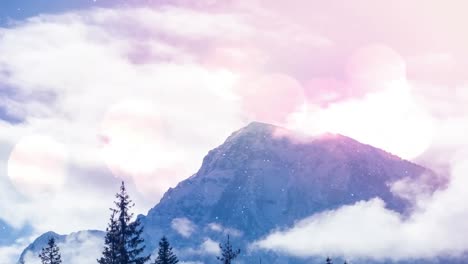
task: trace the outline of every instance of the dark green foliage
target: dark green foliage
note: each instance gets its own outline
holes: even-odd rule
[[[231,264],[232,260],[234,260],[240,253],[240,249],[234,250],[233,249],[231,244],[229,234],[227,237],[227,241],[223,244],[220,243],[219,248],[220,246],[221,252],[221,256],[220,256],[216,258],[224,264]]]
[[[327,257],[326,262],[326,264],[333,264],[332,259],[329,257]]]
[[[48,242],[47,247],[43,248],[42,249],[40,254],[39,255],[42,264],[58,264],[62,263],[59,247],[55,244],[55,240],[54,238],[50,238]]]
[[[105,241],[105,246],[103,252],[103,256],[96,261],[101,264],[143,264],[149,261],[150,255],[141,256],[145,248],[144,241],[141,236],[143,229],[139,220],[131,222],[133,214],[128,211],[134,206],[127,193],[124,182],[122,182],[120,192],[116,194],[115,209],[111,209],[111,218],[107,230]]]
[[[113,264],[117,263],[117,247],[118,243],[117,232],[117,223],[115,217],[117,210],[113,209],[111,209],[112,213],[111,216],[110,221],[107,228],[106,229],[105,244],[101,259],[98,259],[98,263],[103,264]]]
[[[157,259],[155,260],[154,264],[175,264],[179,262],[179,261],[176,255],[172,252],[172,248],[166,237],[162,237],[162,238],[159,243],[159,247]]]

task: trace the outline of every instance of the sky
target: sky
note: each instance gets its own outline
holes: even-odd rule
[[[23,19],[41,14],[45,14],[58,13],[81,8],[98,7],[119,7],[138,4],[145,4],[157,1],[149,0],[72,0],[68,1],[54,0],[3,0],[0,11],[0,23],[4,25],[12,21]]]
[[[0,3],[0,236],[0,259],[13,259],[35,235],[51,230],[64,234],[83,229],[104,229],[112,196],[122,179],[126,181],[137,205],[136,213],[144,213],[157,203],[166,190],[197,171],[205,154],[220,144],[234,131],[254,120],[276,124],[311,136],[325,132],[340,133],[426,166],[450,179],[449,188],[431,197],[415,197],[421,209],[409,219],[402,219],[386,209],[378,199],[306,219],[298,226],[256,242],[253,247],[284,252],[296,256],[329,253],[361,257],[387,258],[386,252],[397,252],[396,258],[423,257],[445,254],[459,254],[468,248],[468,240],[458,236],[457,230],[468,228],[466,224],[450,219],[468,217],[468,207],[464,205],[467,167],[466,159],[468,124],[468,36],[465,32],[467,3],[463,1],[394,1],[387,3],[368,0],[339,1],[273,0],[185,0],[163,1],[7,0]],[[363,233],[359,228],[349,229],[349,219],[359,219],[363,215],[369,216],[369,224],[389,224],[378,247],[370,235],[358,245],[346,240],[324,244],[304,235],[319,230]],[[428,243],[434,239],[418,239],[417,235],[434,228],[441,225],[436,234],[427,234],[453,243]],[[280,242],[305,239],[306,248],[295,248]],[[456,210],[447,212],[441,209],[455,206]]]

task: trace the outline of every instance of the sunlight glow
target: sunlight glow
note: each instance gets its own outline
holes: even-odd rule
[[[33,135],[21,139],[14,148],[10,155],[8,162],[8,175],[11,181],[18,191],[27,196],[32,196],[56,192],[64,184],[65,178],[67,153],[63,145],[52,138],[40,135]]]
[[[136,173],[148,173],[158,168],[158,162],[165,162],[160,160],[160,153],[162,146],[162,135],[163,123],[155,107],[148,102],[140,100],[128,100],[116,104],[110,107],[102,123],[100,136],[102,144],[102,151],[103,157],[108,167],[116,176],[129,175]]]

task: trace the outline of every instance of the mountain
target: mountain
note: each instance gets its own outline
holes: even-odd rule
[[[199,171],[194,175],[168,191],[157,205],[141,218],[146,230],[145,235],[147,241],[156,242],[156,238],[165,234],[179,245],[189,248],[196,240],[200,246],[206,238],[219,239],[220,235],[214,236],[211,226],[220,225],[243,234],[242,240],[252,241],[264,236],[274,229],[293,225],[295,221],[319,212],[336,208],[340,206],[379,197],[386,202],[389,208],[404,214],[411,208],[411,204],[405,199],[393,193],[390,187],[392,183],[405,178],[417,181],[424,175],[434,175],[431,171],[381,150],[341,135],[327,134],[312,138],[305,138],[271,125],[260,123],[252,123],[246,127],[232,134],[222,145],[207,154]],[[175,232],[167,234],[173,225],[173,219],[188,219],[194,227],[202,230],[187,238]],[[150,244],[151,249],[157,244]]]
[[[34,240],[22,253],[20,257],[20,262],[21,264],[23,260],[28,252],[34,252],[35,257],[47,243],[49,239],[53,238],[55,239],[57,243],[62,243],[66,240],[66,235],[60,235],[52,231],[50,231],[43,234]]]
[[[101,253],[105,233],[103,231],[95,230],[89,230],[76,232],[66,235],[61,235],[51,231],[45,233],[37,238],[24,250],[20,256],[18,263],[24,264],[33,263],[38,263],[38,257],[39,253],[47,244],[50,238],[54,238],[56,242],[60,247],[61,251],[62,259],[67,263],[83,263],[81,264],[95,263],[96,257],[94,255]],[[66,261],[80,254],[80,252],[87,252],[80,255],[90,255],[85,258],[81,257],[81,261],[75,262]],[[68,246],[65,248],[61,247],[64,243]],[[29,260],[33,258],[33,262]]]
[[[203,260],[212,262],[217,251],[217,242],[223,240],[226,234],[230,234],[236,244],[244,250],[248,243],[266,235],[274,229],[291,226],[297,221],[310,215],[360,201],[379,197],[384,200],[388,208],[404,214],[410,211],[412,205],[409,200],[392,192],[392,184],[400,180],[423,181],[428,191],[434,191],[441,183],[430,170],[368,145],[363,144],[342,135],[326,134],[311,138],[307,138],[268,124],[255,122],[234,133],[220,146],[208,153],[197,173],[167,191],[157,205],[150,210],[146,216],[138,216],[145,228],[144,236],[148,251],[154,250],[161,236],[166,235],[172,243],[181,259],[189,261]],[[292,262],[279,256],[269,253],[267,257],[271,262]],[[256,261],[259,253],[247,253],[242,256],[247,262]]]

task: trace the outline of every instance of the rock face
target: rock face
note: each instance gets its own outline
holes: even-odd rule
[[[328,134],[312,138],[301,138],[297,135],[291,136],[290,132],[271,125],[260,123],[252,123],[246,127],[234,133],[219,147],[209,152],[198,172],[166,192],[161,201],[144,216],[139,216],[145,228],[144,236],[149,251],[154,251],[161,236],[166,235],[177,250],[182,260],[214,262],[217,251],[217,241],[223,240],[226,234],[230,234],[236,244],[244,250],[248,243],[266,235],[274,229],[291,226],[296,221],[316,213],[364,200],[380,197],[390,209],[404,214],[412,207],[408,201],[392,192],[392,184],[400,180],[436,179],[431,171],[378,149],[358,142],[345,136]],[[242,256],[248,263],[250,258],[256,259],[260,253],[246,253]],[[268,258],[272,261],[283,262],[281,257],[270,254]],[[437,182],[427,183],[430,191],[437,187]]]
[[[291,133],[267,124],[253,123],[232,134],[222,145],[207,154],[199,171],[194,175],[166,193],[159,203],[147,215],[140,217],[146,228],[145,234],[148,241],[157,242],[154,238],[166,234],[179,245],[193,247],[194,240],[203,246],[203,239],[219,239],[220,235],[213,237],[213,226],[221,225],[232,231],[236,229],[244,241],[252,241],[266,235],[273,229],[291,226],[296,221],[315,213],[364,200],[380,197],[389,208],[404,214],[410,207],[408,201],[391,192],[391,184],[402,179],[418,180],[423,175],[434,175],[429,170],[404,160],[371,146],[362,144],[345,136],[328,134],[307,139],[282,135]],[[174,232],[168,232],[173,224],[173,219],[189,219],[194,232],[189,238]],[[151,244],[149,248],[154,248],[157,244]]]

